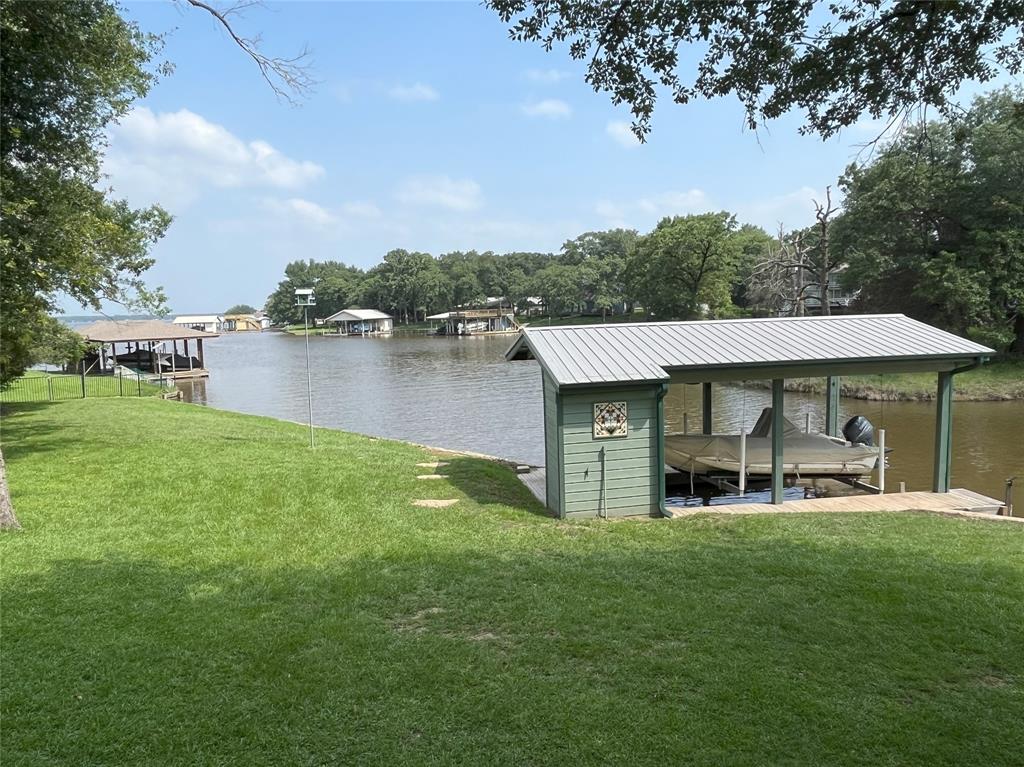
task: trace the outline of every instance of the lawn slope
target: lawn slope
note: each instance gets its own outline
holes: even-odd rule
[[[22,531],[2,535],[2,762],[6,765],[383,764],[1010,764],[1024,752],[1024,530],[1010,526],[918,515],[702,516],[683,521],[561,523],[548,518],[508,470],[476,459],[453,458],[445,480],[416,480],[428,452],[408,445],[321,430],[311,453],[302,426],[145,398],[10,406],[2,419],[3,448]],[[412,499],[459,499],[449,508],[414,508]]]

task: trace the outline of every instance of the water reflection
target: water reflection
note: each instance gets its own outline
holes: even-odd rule
[[[315,424],[450,448],[475,451],[532,464],[544,464],[540,373],[536,362],[505,363],[502,356],[514,337],[429,338],[425,337],[350,338],[310,337]],[[227,334],[209,343],[205,354],[212,375],[208,380],[180,383],[186,400],[219,408],[304,422],[307,416],[304,339],[280,333]],[[954,484],[1001,498],[1006,477],[1024,474],[1024,402],[972,403],[957,402],[954,407]],[[887,432],[887,444],[893,448],[886,486],[894,489],[902,479],[910,489],[930,489],[934,433],[934,406],[929,403],[903,403],[842,400],[841,421],[860,413]],[[770,405],[770,390],[750,386],[715,386],[713,390],[713,430],[732,434],[752,427],[763,407]],[[682,430],[684,412],[692,432],[701,429],[701,394],[699,386],[672,386],[666,401],[666,418],[671,430]],[[808,415],[813,430],[824,428],[824,398],[786,392],[786,416],[802,428]]]

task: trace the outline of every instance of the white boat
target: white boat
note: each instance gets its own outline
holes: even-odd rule
[[[840,438],[818,433],[804,433],[783,417],[783,471],[786,476],[809,477],[860,477],[872,473],[877,463],[879,451],[876,446],[850,442]],[[678,469],[699,474],[717,473],[738,475],[740,471],[740,435],[689,435],[676,433],[665,436],[665,462]],[[770,476],[772,471],[771,422],[771,408],[765,408],[746,440],[746,471],[748,476]]]

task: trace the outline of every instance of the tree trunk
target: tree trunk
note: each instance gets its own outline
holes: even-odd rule
[[[1018,311],[1017,315],[1014,322],[1014,340],[1011,346],[1011,352],[1018,354],[1024,354],[1024,309]]]
[[[2,449],[0,449],[0,529],[18,529],[21,527],[15,515],[9,492]]]

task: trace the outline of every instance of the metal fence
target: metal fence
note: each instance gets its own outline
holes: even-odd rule
[[[0,403],[59,401],[95,397],[138,397],[158,395],[174,387],[171,379],[137,372],[120,375],[44,374],[29,374],[15,380],[5,389],[0,391]]]

